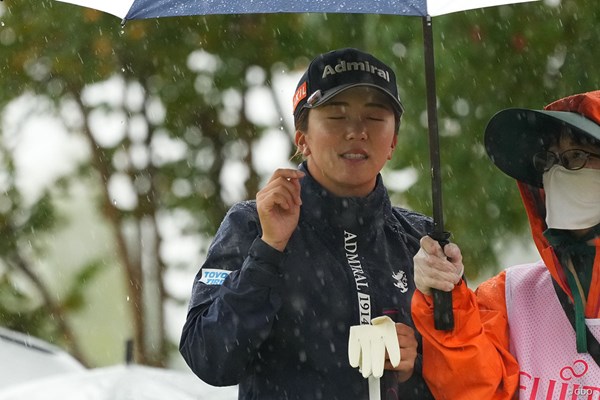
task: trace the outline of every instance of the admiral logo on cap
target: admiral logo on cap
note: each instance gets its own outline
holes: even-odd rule
[[[294,118],[297,118],[303,109],[316,107],[343,91],[356,86],[369,86],[377,88],[389,96],[398,118],[402,115],[404,109],[398,95],[395,75],[392,69],[376,58],[369,54],[356,49],[346,48],[319,55],[312,61],[298,84],[293,99]]]

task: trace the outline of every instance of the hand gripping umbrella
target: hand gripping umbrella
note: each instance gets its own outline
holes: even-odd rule
[[[278,13],[355,13],[418,16],[422,18],[423,24],[424,55],[431,172],[432,182],[432,197],[434,229],[428,234],[443,245],[448,242],[449,234],[444,230],[440,168],[439,137],[438,133],[432,25],[432,17],[455,12],[498,5],[520,3],[540,0],[365,0],[361,1],[351,0],[265,0],[243,1],[221,0],[58,0],[60,1],[88,7],[109,13],[121,18],[123,25],[127,20],[179,16],[221,14]],[[452,330],[454,325],[452,310],[452,300],[451,293],[434,290],[434,318],[436,330]]]

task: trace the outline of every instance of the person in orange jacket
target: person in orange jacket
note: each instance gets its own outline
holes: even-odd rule
[[[475,292],[470,290],[462,278],[463,264],[459,246],[451,243],[443,248],[428,236],[421,239],[421,248],[414,258],[416,291],[412,301],[412,313],[415,324],[423,338],[423,374],[436,399],[562,399],[600,399],[600,223],[600,90],[561,98],[540,110],[512,108],[500,111],[488,123],[485,133],[485,147],[490,158],[501,171],[516,179],[530,224],[534,242],[541,256],[539,262],[510,267],[480,285]],[[451,332],[434,329],[431,288],[452,292],[455,326]]]

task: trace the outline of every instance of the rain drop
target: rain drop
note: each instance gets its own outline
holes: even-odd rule
[[[302,362],[306,362],[307,358],[307,355],[305,351],[300,351],[298,355],[299,357],[299,361]]]

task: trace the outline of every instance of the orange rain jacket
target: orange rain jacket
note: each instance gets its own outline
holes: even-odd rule
[[[505,271],[484,282],[473,293],[463,281],[452,292],[455,326],[452,332],[440,331],[434,328],[432,299],[418,291],[413,295],[412,306],[413,320],[423,339],[423,375],[436,399],[461,400],[494,400],[518,398],[519,376],[519,363],[509,351],[509,326],[505,298]],[[566,278],[555,252],[542,233],[546,230],[544,190],[518,181],[518,185],[526,211],[535,244],[547,268],[563,290],[573,299]],[[547,106],[546,110],[578,112],[600,124],[600,90],[559,100]],[[585,309],[585,318],[600,318],[600,237],[593,240],[596,248],[592,279]],[[594,98],[590,107],[590,95]]]

